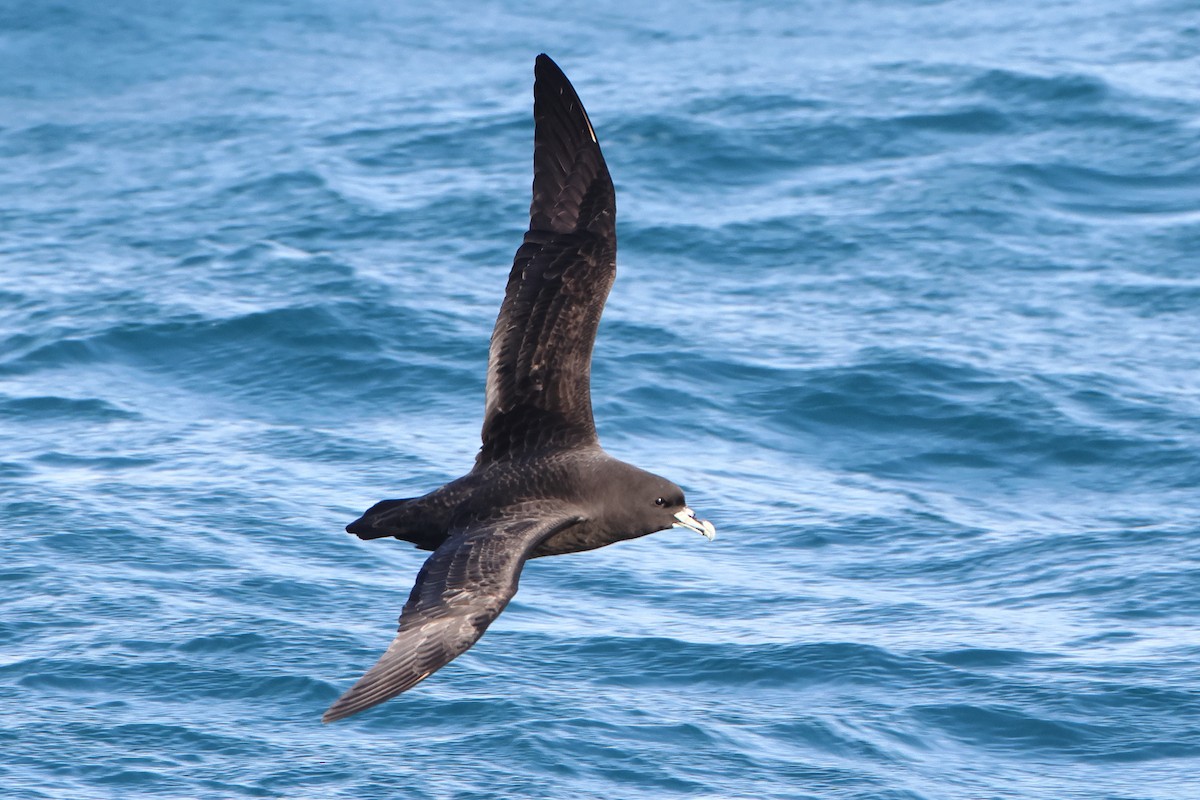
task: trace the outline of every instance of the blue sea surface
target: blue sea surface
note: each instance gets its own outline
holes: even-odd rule
[[[1192,0],[738,2],[480,3],[433,7],[378,0],[170,3],[0,2],[0,797],[15,800],[118,798],[502,798],[984,800],[997,798],[1194,800],[1200,796],[1200,10]],[[479,444],[488,338],[529,209],[533,56],[545,50],[562,65],[587,105],[618,188],[619,272],[596,343],[592,390],[601,439],[613,455],[674,479],[720,533],[713,544],[681,530],[527,565],[517,597],[477,646],[411,692],[347,721],[323,727],[320,713],[382,653],[425,554],[397,540],[359,541],[341,528],[378,499],[419,495],[466,471]]]

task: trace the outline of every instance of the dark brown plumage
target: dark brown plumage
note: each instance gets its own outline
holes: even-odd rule
[[[491,341],[482,446],[470,473],[420,498],[379,502],[346,529],[364,539],[395,537],[434,551],[422,568],[401,614],[398,634],[380,660],[323,715],[325,723],[349,716],[409,689],[473,645],[515,594],[522,566],[528,558],[587,550],[672,527],[687,527],[712,539],[714,528],[687,509],[682,490],[669,481],[610,457],[598,444],[590,400],[590,360],[600,316],[615,275],[615,205],[613,185],[589,119],[569,81],[549,57],[540,54],[535,65],[535,124],[534,179],[529,230],[518,250]]]
[[[535,64],[535,129],[533,197],[530,210],[530,228],[517,252],[491,342],[481,461],[513,451],[548,444],[568,446],[597,443],[590,399],[590,360],[600,317],[616,272],[615,196],[612,182],[587,114],[571,84],[555,63],[543,54]]]

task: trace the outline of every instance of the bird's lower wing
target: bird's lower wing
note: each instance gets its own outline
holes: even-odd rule
[[[398,634],[378,662],[326,711],[322,722],[331,722],[356,713],[406,691],[471,647],[516,594],[521,568],[532,550],[548,537],[580,521],[581,517],[562,507],[514,506],[455,530],[425,562],[400,617]]]

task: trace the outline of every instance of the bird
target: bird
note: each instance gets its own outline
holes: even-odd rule
[[[321,719],[327,723],[353,715],[408,690],[473,646],[515,595],[522,567],[529,558],[581,552],[678,526],[714,539],[715,525],[695,516],[678,485],[608,455],[599,445],[590,398],[591,357],[600,317],[616,273],[615,191],[592,124],[570,81],[550,57],[541,53],[534,62],[534,175],[529,227],[516,253],[490,342],[481,446],[470,472],[421,497],[378,502],[345,529],[363,540],[393,537],[433,552],[422,566],[400,616],[397,635],[377,663],[331,705]]]

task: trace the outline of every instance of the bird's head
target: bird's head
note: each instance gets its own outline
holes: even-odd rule
[[[711,540],[715,538],[715,527],[706,520],[699,519],[687,505],[683,490],[671,481],[622,463],[621,479],[609,485],[613,488],[606,499],[606,509],[609,513],[608,528],[618,530],[632,537],[640,536],[674,527],[692,530]]]

